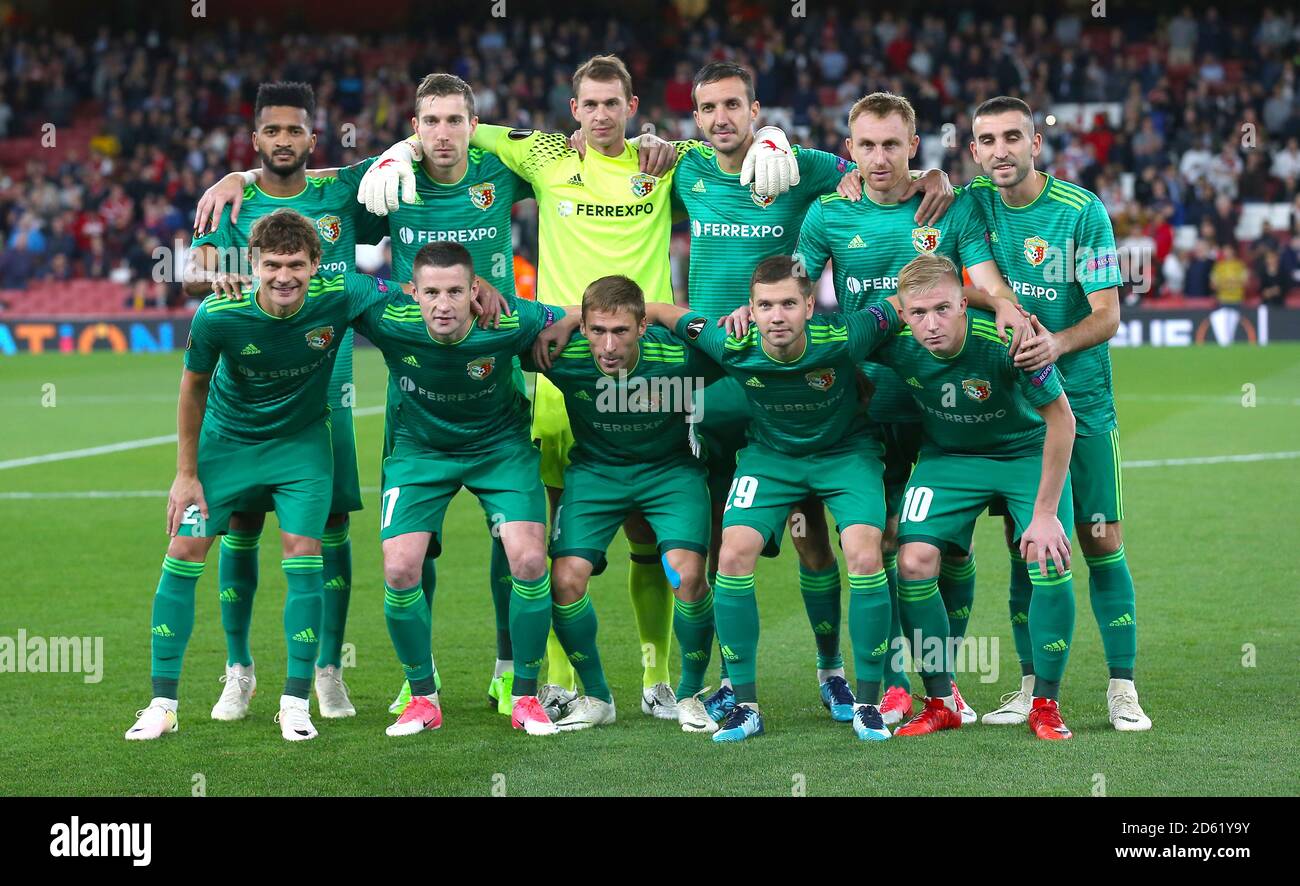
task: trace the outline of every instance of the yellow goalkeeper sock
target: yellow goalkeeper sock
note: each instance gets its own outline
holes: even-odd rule
[[[655,544],[642,544],[629,541],[630,557],[628,576],[628,586],[642,650],[643,672],[643,688],[649,688],[660,682],[670,683],[669,666],[671,651],[673,604],[674,598],[662,568]]]
[[[547,652],[548,674],[545,683],[557,685],[570,691],[576,691],[576,673],[556,635],[553,628],[549,632],[547,643]]]

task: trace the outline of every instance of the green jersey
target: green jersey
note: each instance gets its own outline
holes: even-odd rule
[[[905,326],[887,345],[877,350],[870,359],[890,367],[908,387],[922,411],[923,451],[939,451],[947,454],[1010,458],[1041,453],[1047,427],[1035,408],[1049,404],[1062,395],[1062,381],[1053,363],[1034,373],[1015,368],[1008,346],[999,339],[993,314],[968,307],[967,327],[962,349],[949,359],[930,353]]]
[[[1023,306],[1038,316],[1043,325],[1055,333],[1078,323],[1092,312],[1088,294],[1122,284],[1113,230],[1104,205],[1096,195],[1076,185],[1045,175],[1045,188],[1033,202],[1020,208],[1005,205],[995,185],[985,177],[974,178],[969,189],[983,210],[993,252],[1000,269]],[[1059,362],[1065,388],[1076,417],[1078,436],[1093,436],[1107,433],[1117,426],[1108,342],[1103,342],[1084,350],[1062,356]]]
[[[339,168],[336,176],[307,178],[306,186],[299,194],[289,197],[275,197],[267,194],[254,184],[245,189],[238,221],[231,225],[228,207],[224,210],[216,230],[194,239],[192,247],[211,245],[219,249],[246,248],[253,224],[263,216],[283,208],[293,209],[312,221],[320,237],[322,255],[318,273],[323,275],[349,273],[355,269],[355,253],[357,243],[377,244],[387,232],[384,220],[369,214],[356,200],[358,187],[365,170],[363,166]],[[337,409],[351,404],[352,398],[346,396],[350,389],[353,371],[353,333],[346,329],[329,386],[329,404]]]
[[[538,333],[555,319],[550,308],[528,301],[509,299],[510,315],[501,317],[499,329],[481,329],[473,322],[463,339],[447,345],[431,338],[415,298],[396,290],[382,303],[373,306],[354,322],[355,328],[382,351],[388,370],[402,396],[393,413],[393,431],[396,442],[405,441],[422,450],[455,454],[482,453],[528,438],[528,402],[511,378],[513,358],[529,349]]]
[[[454,184],[443,184],[432,179],[421,164],[415,164],[417,203],[402,203],[386,217],[391,242],[393,278],[401,282],[410,282],[414,258],[419,249],[430,242],[449,241],[463,244],[473,258],[475,273],[487,280],[508,298],[515,294],[511,216],[514,203],[533,197],[532,188],[494,155],[472,146],[468,153],[466,174]],[[378,158],[370,158],[356,167],[365,172]]]
[[[902,325],[892,306],[884,302],[855,313],[817,314],[807,322],[804,352],[794,360],[782,362],[767,354],[756,325],[752,325],[744,339],[734,339],[703,315],[691,311],[677,323],[677,335],[703,351],[743,386],[753,417],[747,432],[748,439],[778,452],[796,455],[873,446],[876,453],[884,452],[875,431],[858,402],[857,374],[860,363],[877,347],[889,341]]]
[[[622,274],[638,282],[647,301],[673,302],[668,248],[671,228],[671,194],[674,168],[657,178],[640,172],[637,151],[626,140],[621,155],[610,158],[591,148],[582,159],[568,147],[566,136],[480,123],[470,143],[495,154],[502,163],[532,185],[538,204],[539,251],[537,300],[546,304],[578,304],[587,285],[603,275]],[[677,147],[679,157],[695,143],[683,141]]]
[[[751,273],[761,260],[776,254],[792,254],[805,214],[821,194],[834,190],[845,172],[856,167],[848,161],[823,151],[792,146],[800,171],[800,183],[776,198],[758,197],[751,187],[740,187],[738,174],[725,173],[719,166],[715,149],[704,143],[697,143],[679,159],[673,184],[673,195],[689,213],[691,233],[688,294],[691,307],[709,316],[724,316],[748,301]]]
[[[689,425],[694,393],[720,376],[722,370],[702,353],[688,347],[663,327],[649,326],[639,344],[639,357],[631,369],[611,376],[598,366],[588,340],[577,334],[554,360],[552,369],[544,373],[562,391],[574,438],[570,458],[573,463],[619,465],[664,466],[694,458],[689,437]],[[530,359],[523,360],[525,370],[537,370]]]
[[[350,274],[312,277],[304,302],[292,316],[281,318],[270,315],[258,304],[255,289],[237,302],[213,294],[202,302],[192,321],[184,359],[187,370],[212,375],[204,422],[210,430],[235,441],[257,442],[290,436],[327,417],[330,377],[343,336],[351,320],[373,305],[382,303],[388,298],[388,284],[371,276]]]
[[[843,310],[856,311],[896,293],[898,272],[919,254],[937,253],[948,257],[959,269],[992,260],[982,214],[974,199],[960,191],[954,203],[934,226],[918,225],[914,217],[922,199],[921,194],[897,204],[877,204],[865,195],[856,203],[832,193],[821,197],[807,212],[801,228],[797,250],[812,281],[819,280],[828,260],[832,263],[835,293]],[[869,363],[865,368],[875,387],[868,414],[876,421],[893,423],[919,421],[920,414],[907,387],[889,370]]]

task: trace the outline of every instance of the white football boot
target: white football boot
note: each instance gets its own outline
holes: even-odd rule
[[[311,720],[308,700],[282,694],[280,701],[280,709],[275,718],[280,725],[283,739],[290,741],[303,741],[313,739],[319,735]]]
[[[247,715],[250,702],[256,691],[256,680],[253,664],[247,665],[236,664],[227,666],[225,674],[219,680],[225,684],[222,693],[210,713],[213,720],[232,721],[243,719]]]
[[[343,718],[355,716],[356,710],[349,698],[346,684],[342,681],[342,670],[331,665],[325,668],[316,667],[314,685],[318,700],[320,715],[325,718]]]
[[[1018,725],[1026,723],[1032,704],[1035,676],[1031,674],[1022,676],[1021,689],[1004,694],[1000,700],[1000,707],[985,714],[981,722],[988,725]]]
[[[565,715],[554,724],[559,731],[576,731],[614,723],[616,718],[615,707],[613,701],[607,702],[595,697],[583,695],[567,706]]]
[[[1117,731],[1145,731],[1151,729],[1153,723],[1140,706],[1137,691],[1132,681],[1128,680],[1111,679],[1108,686],[1107,699],[1109,719]]]
[[[574,703],[578,697],[576,690],[567,689],[557,684],[545,684],[536,697],[548,717],[552,722],[556,722],[565,716],[568,706]]]
[[[672,688],[665,682],[660,682],[649,688],[643,689],[641,708],[643,713],[659,719],[674,720],[678,718],[677,709],[678,701]]]
[[[165,734],[177,733],[179,726],[176,712],[177,700],[154,697],[147,708],[137,712],[137,721],[125,734],[126,740],[155,740]]]
[[[712,733],[717,730],[718,725],[709,715],[701,698],[707,690],[707,688],[696,695],[677,701],[677,720],[683,732],[699,732]]]

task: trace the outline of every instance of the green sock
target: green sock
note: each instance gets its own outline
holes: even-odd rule
[[[253,663],[249,642],[250,629],[254,597],[258,582],[258,552],[260,531],[250,533],[233,531],[221,537],[218,564],[218,579],[221,620],[226,639],[228,665],[241,664],[247,666]]]
[[[903,637],[897,589],[897,552],[884,554],[883,559],[888,585],[889,600],[891,609],[890,638],[889,652],[884,663],[883,681],[886,688],[900,687],[910,693],[911,689],[910,680],[904,665],[905,658],[902,654],[905,648],[905,641]]]
[[[806,612],[815,637],[817,652],[817,670],[843,668],[843,658],[840,646],[841,604],[841,589],[837,564],[823,571],[810,571],[800,562],[799,569],[799,585]]]
[[[717,633],[722,656],[726,659],[737,702],[757,703],[756,684],[756,656],[760,632],[753,573],[742,576],[731,576],[719,572],[716,577],[714,605]]]
[[[589,594],[584,594],[579,600],[566,605],[552,604],[553,629],[569,660],[581,678],[585,694],[610,703],[612,698],[600,660],[596,641],[598,622]]]
[[[856,695],[860,702],[875,704],[879,702],[885,660],[889,654],[890,609],[888,595],[888,581],[883,569],[870,575],[849,573],[849,617],[850,635],[855,661]]]
[[[509,608],[512,585],[509,563],[503,546],[499,538],[493,538],[491,547],[490,570],[490,581],[496,625],[496,633],[497,659],[510,660],[512,653],[509,625]]]
[[[287,590],[284,608],[283,621],[288,657],[284,694],[308,699],[319,643],[321,628],[323,601],[323,559],[320,554],[282,559],[281,565],[286,577]]]
[[[352,554],[349,533],[349,523],[345,522],[337,528],[327,528],[322,537],[322,558],[324,570],[324,583],[321,637],[317,660],[317,667],[341,667],[342,649],[349,605],[352,579]]]
[[[1033,590],[1025,560],[1012,552],[1010,556],[1010,578],[1009,599],[1010,621],[1014,644],[1023,675],[1033,674],[1033,644],[1030,637],[1029,624],[1029,613]]]
[[[694,602],[674,601],[674,629],[681,657],[681,678],[675,693],[679,699],[689,698],[701,690],[706,677],[715,635],[714,620],[714,595],[711,586],[701,599]]]
[[[939,590],[949,618],[949,629],[954,640],[959,643],[965,636],[972,609],[976,582],[976,564],[973,553],[965,563],[951,563],[942,560],[939,581]]]
[[[512,577],[512,593],[510,607],[510,629],[512,641],[512,656],[515,667],[513,696],[536,696],[538,672],[545,653],[551,618],[551,592],[550,575],[548,570],[541,578],[527,581]]]
[[[1045,681],[1058,687],[1065,671],[1074,626],[1075,606],[1071,572],[1057,573],[1054,565],[1049,561],[1047,575],[1040,574],[1037,561],[1028,564],[1028,573],[1033,586],[1033,593],[1029,609],[1029,625],[1033,646],[1033,667],[1038,683]]]
[[[196,584],[204,569],[204,563],[180,560],[166,555],[153,602],[151,633],[151,672],[154,697],[178,699],[177,690],[184,653],[193,628],[194,621]]]
[[[719,659],[719,673],[720,681],[727,681],[729,677],[727,665],[725,657],[720,652]],[[715,588],[717,583],[717,573],[715,571],[708,573],[707,579],[710,589]]]
[[[669,657],[671,653],[672,619],[674,597],[660,562],[657,545],[636,543],[629,540],[630,560],[628,574],[628,588],[643,654],[643,688],[649,688],[660,682],[669,682]]]
[[[1133,680],[1137,647],[1135,612],[1135,592],[1123,545],[1116,552],[1098,557],[1085,557],[1090,572],[1089,579],[1090,602],[1099,628],[1111,679]]]
[[[947,613],[938,589],[938,576],[926,579],[912,580],[900,578],[898,585],[901,621],[908,636],[915,637],[919,631],[921,648],[917,649],[914,640],[912,654],[925,686],[926,695],[932,697],[944,697],[952,694],[947,640],[949,629]]]
[[[421,587],[426,609],[431,614],[436,587],[436,559],[427,556],[422,563]]]
[[[411,686],[412,695],[431,695],[435,690],[434,672],[431,649],[431,627],[430,612],[424,604],[427,597],[421,585],[405,589],[396,589],[385,583],[384,614],[389,634],[399,661]]]

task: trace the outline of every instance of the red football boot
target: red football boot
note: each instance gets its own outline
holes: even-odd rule
[[[1063,740],[1072,738],[1072,733],[1063,723],[1056,700],[1035,697],[1028,718],[1029,727],[1034,735],[1038,738],[1048,740]]]
[[[894,732],[894,736],[924,735],[943,730],[960,728],[962,724],[960,715],[957,711],[951,710],[939,698],[927,697],[922,712]]]
[[[879,710],[886,725],[892,725],[911,717],[913,713],[913,703],[911,693],[900,685],[889,688],[884,694]]]

